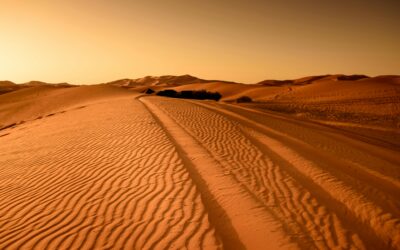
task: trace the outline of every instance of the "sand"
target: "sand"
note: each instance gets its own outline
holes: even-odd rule
[[[246,96],[251,98],[252,102],[246,105],[256,108],[300,116],[309,119],[338,122],[350,122],[365,125],[396,128],[400,129],[400,76],[384,76],[360,78],[360,76],[328,75],[307,77],[299,79],[282,81],[270,80],[263,81],[257,84],[245,84],[216,81],[164,86],[146,86],[137,87],[137,91],[143,91],[150,87],[156,91],[164,89],[173,89],[177,91],[198,90],[205,90],[213,92],[219,92],[222,96],[222,101],[230,103],[235,102],[241,97]]]
[[[271,112],[253,105],[242,105],[226,102],[187,100],[145,95],[128,89],[107,85],[66,87],[35,86],[0,95],[0,249],[351,249],[400,249],[400,149],[385,141],[378,141],[350,131],[284,113]],[[233,96],[238,95],[246,88],[260,95],[255,89],[237,84],[209,82],[204,85],[221,90],[239,86],[230,90]],[[301,85],[296,96],[311,96],[310,85]],[[358,91],[366,96],[376,93],[391,94],[369,86],[370,91]],[[314,88],[327,88],[321,80]],[[389,83],[386,89],[396,89],[395,84]],[[326,101],[337,93],[326,97],[316,97]]]

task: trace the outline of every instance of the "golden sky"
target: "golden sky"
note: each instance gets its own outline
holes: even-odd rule
[[[379,75],[384,74],[400,74],[400,0],[262,0],[258,1],[244,0],[130,0],[0,0],[0,80],[10,80],[16,82],[39,80],[50,82],[67,82],[79,84],[99,83],[124,78],[136,78],[148,75],[174,75],[189,74],[208,79],[218,79],[252,83],[267,79],[289,79],[310,75],[334,73]]]

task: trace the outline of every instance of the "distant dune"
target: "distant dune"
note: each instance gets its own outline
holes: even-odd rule
[[[163,76],[148,76],[136,79],[123,79],[105,83],[108,85],[126,88],[138,92],[144,92],[149,89],[156,91],[171,89],[178,91],[194,91],[203,90],[220,93],[222,96],[221,101],[228,102],[241,102],[241,100],[249,100],[244,105],[263,110],[267,110],[295,115],[307,119],[312,119],[338,125],[348,122],[354,124],[393,128],[400,128],[400,75],[370,77],[363,75],[346,75],[338,74],[331,75],[310,76],[292,80],[265,80],[255,84],[246,84],[217,80],[205,80],[190,75],[174,76],[169,75]],[[0,85],[0,94],[3,94],[26,88],[44,86],[50,86],[62,88],[74,86],[67,83],[53,84],[37,81],[33,81],[19,85],[9,81],[2,81]]]
[[[215,81],[213,80],[206,80],[202,79],[189,75],[176,76],[168,75],[163,76],[158,76],[160,77],[152,76],[147,76],[142,78],[134,79],[124,79],[113,81],[106,84],[117,86],[128,87],[132,87],[155,86],[177,86],[196,83],[206,83]],[[224,81],[218,81],[221,82],[226,82]]]
[[[4,94],[10,92],[20,89],[20,86],[19,86],[14,83],[10,81],[0,81],[0,94]]]
[[[244,84],[220,81],[205,81],[183,84],[138,86],[132,89],[139,91],[144,91],[150,87],[156,91],[167,89],[173,89],[177,91],[200,90],[219,92],[222,96],[222,101],[229,102],[235,102],[242,97],[249,97],[252,101],[246,105],[256,108],[292,114],[306,118],[336,122],[349,122],[358,124],[396,128],[400,128],[400,76],[387,76],[369,77],[362,75],[325,75],[321,76],[314,76],[293,80],[266,80],[256,84]]]
[[[0,81],[0,95],[22,89],[31,87],[44,86],[66,87],[73,86],[67,83],[49,83],[38,81],[32,81],[20,84],[17,84],[13,82],[9,81]]]
[[[158,76],[160,77],[152,76],[147,76],[142,78],[134,79],[123,79],[110,82],[108,84],[117,86],[130,87],[144,86],[171,85],[169,86],[188,84],[192,83],[207,82],[206,80],[201,79],[188,75],[176,76],[172,76],[168,75],[166,76]]]
[[[126,79],[104,84],[85,86],[32,82],[20,85],[9,82],[0,82],[3,91],[0,97],[0,249],[400,249],[400,145],[399,118],[400,76],[371,77],[334,75],[310,77],[285,81],[266,81],[251,85],[215,80],[209,81],[187,76],[148,77],[132,80]],[[221,101],[160,97],[156,92],[168,89],[183,91],[205,90],[222,94]]]
[[[292,80],[265,80],[255,84],[246,84],[217,80],[205,80],[190,75],[174,76],[169,75],[163,76],[148,76],[136,79],[123,79],[105,83],[108,85],[126,88],[138,92],[144,92],[150,89],[155,92],[168,89],[179,91],[196,91],[203,90],[211,92],[217,92],[222,95],[221,101],[228,102],[240,102],[249,107],[295,115],[307,119],[312,119],[341,126],[347,123],[362,125],[366,127],[374,126],[392,128],[400,128],[400,75],[370,77],[363,75],[346,75],[338,74],[331,75],[310,76]],[[18,84],[8,81],[2,81],[0,85],[0,95],[18,90],[32,87],[49,86],[62,88],[75,86],[67,83],[51,84],[38,81],[33,81],[22,84]]]

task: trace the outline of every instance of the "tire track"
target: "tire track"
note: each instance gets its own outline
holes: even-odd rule
[[[165,99],[153,98],[142,98],[141,100],[154,115],[154,116],[170,135],[171,140],[175,142],[180,153],[193,177],[202,192],[203,197],[207,197],[205,203],[214,208],[209,210],[213,222],[224,241],[224,246],[234,249],[238,249],[239,244],[245,246],[246,249],[258,249],[261,245],[266,246],[272,249],[278,249],[283,248],[288,249],[297,248],[279,229],[278,225],[269,214],[265,212],[266,208],[261,206],[251,193],[233,178],[225,174],[222,167],[223,162],[215,158],[213,154],[204,147],[186,128],[179,125],[174,116],[167,115],[168,113],[162,110],[167,104],[163,103],[162,106],[156,101]],[[211,214],[218,213],[224,215],[218,217]],[[212,202],[217,202],[219,206],[217,208]],[[249,210],[253,216],[248,216]],[[230,228],[228,233],[225,228]]]
[[[379,182],[367,182],[362,179],[367,174],[375,174],[367,170],[361,176],[347,171],[349,162],[357,162],[360,152],[360,148],[348,149],[356,151],[355,157],[348,160],[344,157],[346,165],[331,156],[321,152],[287,135],[282,136],[281,132],[272,129],[242,116],[232,112],[210,107],[214,110],[222,113],[243,124],[243,132],[252,137],[256,144],[263,144],[259,147],[271,154],[275,154],[275,158],[283,165],[291,168],[292,176],[302,176],[302,182],[310,190],[320,190],[319,199],[323,200],[332,207],[341,215],[343,221],[349,220],[348,226],[353,230],[364,234],[363,238],[365,242],[378,248],[397,248],[399,244],[400,222],[398,205],[393,204],[397,202],[396,195],[400,190],[393,186],[389,189],[382,189],[383,178],[378,178]],[[390,178],[386,186],[390,186],[398,181]],[[294,148],[306,157],[304,157],[293,150]],[[378,162],[383,160],[379,158],[371,162]],[[392,168],[387,161],[384,166]],[[332,171],[332,166],[336,166],[335,171]],[[335,143],[340,145],[340,141]],[[345,152],[346,156],[350,153]],[[378,179],[371,177],[370,179]]]
[[[310,175],[304,168],[304,158],[296,153],[297,160],[292,160],[294,151],[284,151],[280,148],[267,149],[274,145],[270,142],[262,143],[259,139],[261,135],[254,136],[246,132],[250,129],[241,121],[237,123],[234,119],[185,101],[172,99],[148,98],[153,103],[191,133],[206,148],[218,159],[227,175],[233,175],[256,196],[263,206],[270,208],[270,212],[286,231],[301,247],[308,248],[365,248],[366,245],[378,247],[396,247],[396,223],[393,218],[379,212],[379,207],[374,203],[368,203],[357,191],[335,176],[331,176],[323,169],[316,165],[313,171],[318,171]],[[370,227],[366,220],[371,216],[384,219],[383,221],[378,220]],[[348,205],[349,199],[337,196],[345,193],[344,197],[360,197],[354,199],[352,205]],[[280,157],[288,156],[283,161],[276,158],[277,153]],[[393,228],[387,231],[383,230],[389,226]],[[367,210],[358,209],[368,206]],[[299,174],[307,178],[299,178]],[[373,213],[363,213],[368,210]],[[351,224],[357,222],[356,227]],[[364,230],[361,226],[367,226]],[[353,219],[347,220],[354,215]]]

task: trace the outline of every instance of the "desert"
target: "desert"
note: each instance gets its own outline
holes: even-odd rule
[[[228,81],[204,80],[186,75],[121,80],[90,86],[78,86],[67,84],[3,84],[7,89],[0,97],[0,249],[398,249],[400,244],[400,156],[399,152],[400,76],[365,77],[357,79],[335,75],[282,82],[270,81],[247,85]],[[221,93],[219,101],[164,97],[156,94],[165,89],[180,91],[206,91]],[[244,102],[236,101],[243,96],[250,97]],[[155,92],[145,94],[149,88]]]
[[[288,250],[400,250],[400,0],[338,0],[332,1],[300,0],[111,0],[0,0],[0,250]]]

